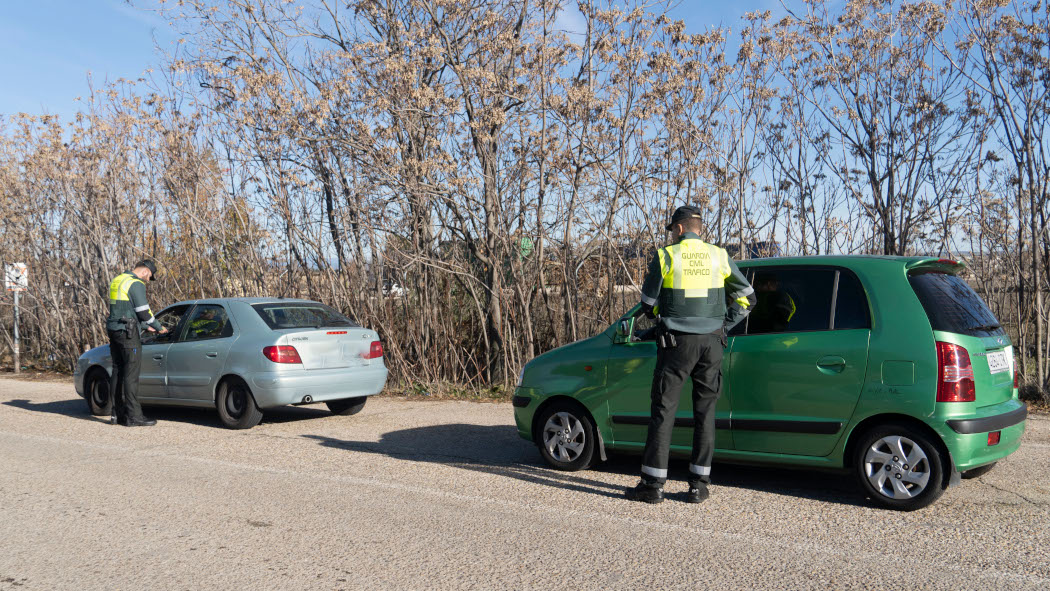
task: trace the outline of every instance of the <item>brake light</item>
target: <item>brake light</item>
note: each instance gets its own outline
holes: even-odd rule
[[[1001,431],[988,432],[988,445],[993,446],[999,444],[1001,439]]]
[[[373,341],[370,346],[369,352],[363,355],[363,359],[372,359],[379,358],[383,356],[383,349],[381,341]]]
[[[295,364],[301,364],[302,361],[295,347],[286,345],[268,346],[263,349],[264,356],[274,363]]]
[[[1015,370],[1014,381],[1014,389],[1018,389],[1020,384],[1020,374],[1019,370]]]
[[[955,344],[943,342],[937,342],[939,366],[939,378],[936,402],[968,402],[975,401],[975,387],[973,370],[967,350],[963,347]]]

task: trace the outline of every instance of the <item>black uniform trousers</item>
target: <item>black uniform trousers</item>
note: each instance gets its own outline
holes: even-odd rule
[[[669,450],[676,413],[685,379],[691,377],[694,424],[689,480],[692,485],[709,483],[715,436],[715,405],[721,393],[722,377],[723,342],[721,332],[708,334],[691,334],[671,331],[676,341],[676,347],[658,348],[656,365],[651,392],[651,415],[642,463],[642,481],[651,486],[661,486],[666,482]]]
[[[144,418],[138,398],[138,388],[141,365],[142,349],[141,341],[137,326],[130,331],[108,331],[113,367],[112,377],[110,381],[110,398],[113,402],[113,410],[119,423],[125,423],[129,420],[140,420]]]

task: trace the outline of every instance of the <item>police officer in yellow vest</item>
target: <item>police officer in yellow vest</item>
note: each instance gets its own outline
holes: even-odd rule
[[[672,234],[673,244],[659,250],[651,261],[642,289],[640,313],[657,314],[657,361],[651,391],[651,416],[642,462],[640,484],[626,491],[627,499],[651,503],[663,502],[663,486],[667,480],[669,447],[677,409],[685,378],[691,378],[694,422],[694,435],[689,471],[688,502],[699,503],[707,499],[714,445],[715,405],[721,391],[721,369],[726,331],[744,318],[756,301],[753,289],[723,248],[703,242],[698,236],[701,226],[701,212],[695,208],[685,205],[675,211],[667,228]]]
[[[146,325],[148,331],[163,334],[169,332],[154,316],[146,300],[145,280],[156,280],[156,266],[151,260],[143,260],[135,265],[132,270],[123,272],[111,281],[109,293],[110,312],[107,321],[107,332],[109,336],[113,367],[110,390],[113,412],[111,422],[129,426],[153,426],[157,421],[147,419],[143,414],[137,396],[142,350],[139,327],[140,322]]]

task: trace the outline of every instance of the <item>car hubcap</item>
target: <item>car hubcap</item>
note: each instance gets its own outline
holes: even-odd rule
[[[559,412],[549,418],[543,429],[543,438],[544,444],[550,456],[561,462],[571,462],[578,458],[583,451],[586,441],[586,432],[581,421],[568,412]]]
[[[900,499],[913,498],[920,494],[928,485],[930,476],[930,466],[927,456],[918,444],[904,436],[890,435],[877,440],[867,451],[864,460],[865,473],[871,486],[882,495],[892,499]]]
[[[94,404],[99,408],[103,408],[109,403],[109,395],[110,385],[108,380],[104,379],[99,379],[94,381],[91,393]]]
[[[231,389],[229,396],[227,398],[226,408],[230,416],[236,418],[240,416],[245,407],[246,397],[244,391],[239,388]]]

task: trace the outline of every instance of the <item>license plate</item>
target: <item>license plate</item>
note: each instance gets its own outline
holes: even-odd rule
[[[1010,357],[1005,349],[1000,351],[989,352],[987,355],[987,360],[991,374],[995,374],[1010,371]]]

